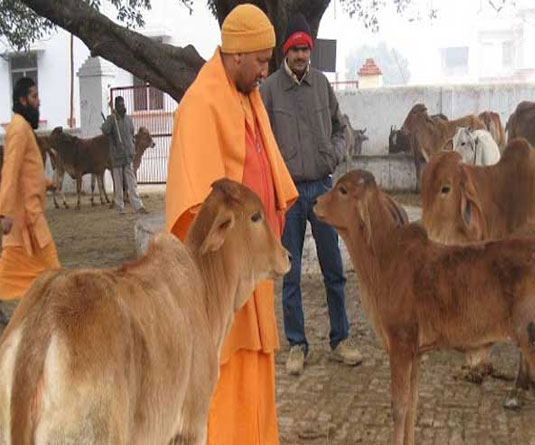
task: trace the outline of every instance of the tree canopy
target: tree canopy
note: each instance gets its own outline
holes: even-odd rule
[[[10,46],[18,51],[27,48],[31,42],[40,39],[57,27],[62,28],[76,36],[85,43],[94,57],[99,55],[179,100],[193,80],[204,61],[192,45],[182,48],[154,41],[133,29],[144,26],[143,13],[151,7],[151,0],[106,0],[114,7],[119,24],[111,20],[101,12],[102,0],[0,0],[0,37],[5,38]],[[303,13],[311,27],[314,38],[317,34],[320,22],[331,0],[247,0],[262,9],[270,18],[276,31],[277,47],[274,56],[274,66],[282,61],[282,40],[289,16],[297,12]],[[383,8],[393,5],[400,14],[414,12],[414,6],[419,13],[434,16],[436,12],[427,0],[421,6],[421,0],[338,0],[347,13],[361,20],[365,26],[375,30],[380,26],[378,16]],[[242,0],[206,0],[208,6],[220,24],[235,6],[246,1]],[[514,0],[486,0],[497,11]],[[194,0],[175,0],[191,10],[194,8]]]

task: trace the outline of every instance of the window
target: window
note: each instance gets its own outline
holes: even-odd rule
[[[468,47],[450,47],[442,50],[442,63],[443,73],[448,76],[453,76],[464,75],[468,73],[468,57],[469,51]]]
[[[162,91],[148,85],[144,80],[134,77],[134,111],[156,110],[160,110],[164,108],[164,96]]]
[[[505,68],[512,68],[513,66],[514,54],[514,46],[513,41],[504,41],[502,44],[502,66]]]
[[[12,86],[14,86],[18,80],[24,77],[31,77],[37,85],[38,79],[37,58],[35,54],[27,53],[26,54],[14,55],[10,57],[10,62]]]

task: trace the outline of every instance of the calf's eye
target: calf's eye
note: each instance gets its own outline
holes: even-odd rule
[[[449,192],[451,188],[449,185],[444,185],[443,187],[442,185],[441,192],[442,194],[446,194],[449,193]]]
[[[347,193],[347,189],[343,186],[339,186],[339,188],[338,188],[341,194],[346,195]]]
[[[251,216],[251,220],[254,222],[256,222],[260,221],[262,216],[260,211],[258,211]]]

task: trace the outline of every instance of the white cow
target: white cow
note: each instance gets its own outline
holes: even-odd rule
[[[463,163],[486,166],[496,164],[500,159],[500,151],[498,146],[492,136],[488,131],[479,129],[475,130],[465,127],[459,127],[456,132],[453,138],[453,150],[461,154]]]

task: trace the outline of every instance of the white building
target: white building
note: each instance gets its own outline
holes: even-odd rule
[[[422,33],[417,46],[418,52],[409,57],[412,84],[496,83],[535,80],[535,2],[521,0],[516,2],[515,6],[496,13],[486,0],[467,2],[463,0],[464,9],[455,7],[441,9],[436,23],[430,23],[418,32]],[[461,0],[450,0],[455,4]]]
[[[0,126],[5,126],[10,120],[12,103],[11,94],[14,81],[23,76],[29,76],[37,79],[41,103],[40,113],[41,117],[41,128],[51,129],[57,126],[68,127],[70,112],[70,34],[58,27],[58,32],[32,45],[29,54],[19,54],[8,51],[0,57]],[[198,52],[205,58],[210,57],[215,47],[219,42],[219,28],[216,20],[207,9],[205,2],[199,2],[191,14],[185,7],[175,0],[152,0],[152,9],[144,13],[146,26],[138,31],[149,37],[179,46],[193,43]],[[90,55],[87,47],[78,38],[74,38],[74,116],[76,124],[80,125],[80,104],[78,71]],[[137,82],[131,74],[110,64],[112,70],[109,87],[130,86]],[[103,12],[110,17],[114,17],[115,11],[110,5],[104,5]]]

